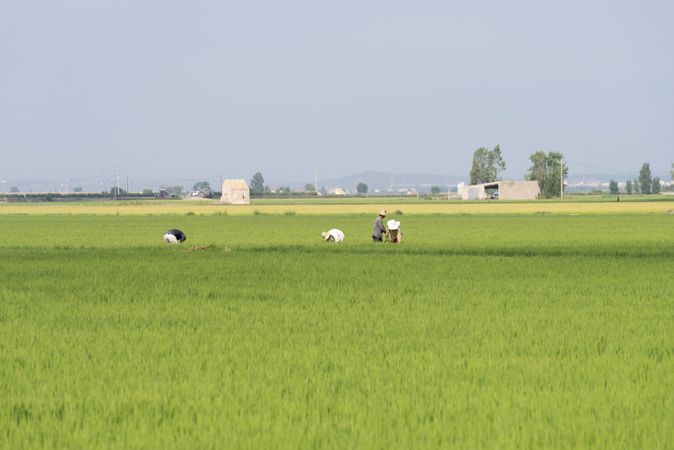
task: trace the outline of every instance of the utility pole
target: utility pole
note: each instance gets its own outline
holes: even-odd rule
[[[129,178],[127,175],[126,180],[126,191],[128,195],[129,189]]]
[[[314,186],[316,194],[318,194],[318,170],[316,167],[315,172],[315,181]]]
[[[115,188],[114,199],[117,200],[117,198],[119,190],[119,168],[118,166],[116,170],[115,181]]]
[[[564,201],[564,157],[563,157],[559,159],[559,191],[560,199]]]

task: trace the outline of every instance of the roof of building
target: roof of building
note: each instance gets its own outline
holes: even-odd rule
[[[531,184],[533,183],[538,184],[538,181],[522,180],[500,180],[492,182],[483,183],[467,186],[469,187],[482,186],[487,189],[492,188],[498,188],[500,184]]]
[[[224,179],[221,187],[225,188],[226,187],[232,189],[249,189],[249,187],[245,180],[241,179]]]

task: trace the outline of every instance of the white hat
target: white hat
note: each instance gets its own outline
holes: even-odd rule
[[[399,227],[400,226],[400,222],[393,219],[387,222],[387,228],[391,230],[397,230]]]

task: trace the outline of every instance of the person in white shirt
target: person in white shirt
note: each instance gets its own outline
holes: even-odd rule
[[[341,230],[334,228],[322,233],[321,234],[321,235],[325,241],[342,242],[343,242],[345,237],[344,233]]]

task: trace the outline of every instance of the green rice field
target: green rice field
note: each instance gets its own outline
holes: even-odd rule
[[[286,214],[214,215],[184,214],[148,215],[0,214],[0,447],[4,449],[221,449],[409,449],[674,448],[674,214],[406,214],[398,216],[405,234],[403,245],[375,244],[369,240],[374,214]],[[166,245],[160,238],[172,226],[185,230],[188,240],[180,245]],[[322,242],[320,232],[332,227],[343,229],[347,240],[340,244]]]

